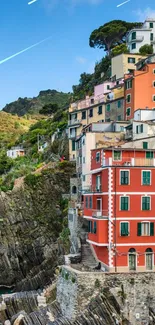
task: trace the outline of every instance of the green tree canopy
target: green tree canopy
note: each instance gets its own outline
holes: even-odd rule
[[[112,55],[113,57],[123,53],[129,53],[129,51],[125,43],[121,43],[123,44],[117,45],[117,46],[113,48],[111,52],[112,52]]]
[[[153,54],[153,47],[151,45],[147,44],[143,45],[141,48],[140,46],[139,52],[140,54],[145,55]]]
[[[51,104],[53,103],[50,103],[43,106],[43,108],[38,112],[41,114],[46,115],[50,115],[56,113],[59,109],[58,105],[57,103]]]
[[[97,29],[94,30],[91,34],[89,39],[89,43],[90,47],[96,48],[94,47],[103,48],[109,55],[110,53],[112,48],[123,43],[125,43],[126,39],[127,32],[133,28],[138,27],[142,25],[142,23],[130,23],[125,21],[119,20],[113,20],[101,26]]]

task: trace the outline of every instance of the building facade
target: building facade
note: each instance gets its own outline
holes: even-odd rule
[[[124,99],[125,103],[124,108],[124,113],[125,119],[129,120],[133,118],[134,116],[134,112],[139,109],[155,109],[155,55],[153,55],[144,60],[140,61],[137,65],[137,70],[135,71],[131,74],[125,75],[125,84]]]
[[[114,77],[115,75],[116,80],[122,78],[124,78],[124,74],[130,73],[134,70],[136,70],[136,66],[135,65],[137,62],[143,58],[143,56],[139,54],[133,54],[129,53],[127,54],[121,54],[116,56],[111,59],[111,77]]]
[[[135,28],[130,31],[127,37],[127,45],[130,52],[131,53],[138,53],[141,46],[142,46],[146,44],[152,45],[153,49],[153,53],[155,53],[155,19],[153,19],[149,18],[151,19],[146,19],[141,28]]]
[[[14,159],[16,159],[18,157],[23,157],[25,154],[25,149],[24,151],[23,147],[12,147],[11,149],[7,151],[7,157]]]
[[[149,271],[154,271],[155,259],[154,261],[155,245],[155,239],[154,228],[155,218],[154,214],[155,208],[155,150],[151,150],[118,148],[110,148],[96,149],[91,151],[91,184],[89,192],[84,193],[84,218],[87,219],[89,228],[88,238],[88,242],[92,247],[98,261],[100,261],[105,270],[112,272]]]

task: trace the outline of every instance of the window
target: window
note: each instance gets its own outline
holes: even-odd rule
[[[146,158],[149,159],[153,159],[154,156],[153,151],[149,151],[147,152],[146,153]]]
[[[135,58],[129,57],[128,58],[128,63],[132,63],[135,64]]]
[[[155,89],[155,81],[153,81],[153,86]]]
[[[91,98],[91,104],[94,104],[94,98]]]
[[[127,108],[126,113],[127,116],[130,116],[131,114],[131,108]]]
[[[136,43],[132,43],[131,48],[133,49],[131,50],[136,49]]]
[[[108,113],[110,110],[110,104],[107,104],[106,109]]]
[[[115,151],[117,150],[113,151],[113,160],[118,161],[116,160],[121,160],[121,151]]]
[[[89,117],[93,117],[93,109],[90,109],[89,112]]]
[[[145,221],[147,222],[142,222],[137,224],[137,236],[154,236],[154,224],[153,222],[149,222]]]
[[[98,175],[96,177],[96,190],[98,193],[101,189],[101,177],[102,176]]]
[[[153,69],[153,74],[155,74],[155,69]]]
[[[92,221],[88,221],[88,232],[91,233],[93,232]]]
[[[124,132],[124,126],[120,126],[120,131],[123,132]]]
[[[92,197],[90,197],[89,200],[89,208],[92,209]]]
[[[98,113],[99,115],[102,114],[102,106],[99,106],[98,109]]]
[[[85,207],[88,208],[88,196],[86,196],[85,201]]]
[[[131,89],[132,87],[132,80],[128,80],[126,83],[126,89]]]
[[[85,163],[85,157],[83,157],[83,163]]]
[[[154,38],[154,34],[152,33],[150,33],[150,39],[152,42]]]
[[[138,134],[139,133],[143,133],[143,124],[139,124],[141,125],[137,125],[136,128],[136,133]]]
[[[107,85],[107,90],[111,89],[110,88],[110,85]]]
[[[148,149],[148,142],[143,142],[143,149]]]
[[[97,224],[95,220],[94,222],[94,226],[93,233],[96,234],[97,230]]]
[[[121,108],[121,102],[122,101],[118,100],[117,105],[118,108]]]
[[[151,185],[151,172],[149,171],[142,171],[142,185]]]
[[[120,121],[121,121],[121,115],[118,115],[117,120]]]
[[[72,151],[75,151],[75,140],[72,140]]]
[[[129,183],[129,171],[121,171],[120,174],[121,172],[120,177],[120,184],[123,185],[128,185]]]
[[[136,38],[136,32],[132,32],[132,40],[135,40]]]
[[[86,178],[85,179],[85,175],[82,176],[83,182],[85,182]]]
[[[128,236],[129,234],[129,223],[127,222],[121,222],[120,225],[120,235],[123,236]]]
[[[82,119],[86,119],[86,111],[83,111],[82,114]]]
[[[126,98],[127,103],[130,103],[131,101],[131,95],[129,93]]]
[[[127,211],[129,207],[128,200],[129,202],[129,197],[124,197],[126,196],[122,197],[121,198],[121,210]]]
[[[150,197],[149,197],[145,196],[147,197],[142,197],[142,210],[150,210]]]
[[[153,95],[153,100],[155,103],[155,95]]]
[[[110,118],[108,118],[107,117],[106,122],[110,122]]]
[[[97,152],[96,155],[96,161],[97,163],[100,162],[100,152]]]
[[[150,28],[153,28],[153,22],[150,22],[149,26],[150,24]]]

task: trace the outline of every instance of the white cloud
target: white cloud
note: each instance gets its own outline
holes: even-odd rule
[[[76,56],[76,60],[79,64],[83,64],[86,63],[87,59],[86,61],[86,58],[79,56],[77,58]]]
[[[154,10],[149,7],[148,7],[144,10],[142,10],[140,9],[136,11],[134,11],[134,13],[138,18],[138,20],[142,22],[145,21],[146,18],[154,18],[155,20],[155,10]]]

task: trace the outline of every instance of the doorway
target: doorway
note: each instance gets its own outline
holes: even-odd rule
[[[133,248],[131,248],[128,253],[129,261],[129,271],[136,271],[136,263],[137,265],[136,261],[137,257],[136,256],[136,250]]]
[[[145,252],[145,258],[146,270],[153,270],[153,252],[151,248],[147,248]]]

